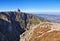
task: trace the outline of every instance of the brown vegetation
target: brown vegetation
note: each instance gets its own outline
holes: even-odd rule
[[[29,40],[30,41],[60,41],[60,31],[58,30],[56,30],[50,31],[51,29],[51,25],[53,27],[55,27],[53,22],[53,24],[51,23],[52,24],[48,23],[42,23],[39,27],[35,28],[31,37]],[[54,24],[57,26],[58,24]],[[50,32],[48,32],[49,30]],[[59,27],[57,27],[57,28],[58,28]]]
[[[48,31],[51,30],[50,28],[46,27],[46,24],[44,28],[44,26],[40,26],[34,29],[33,34],[29,41],[35,41],[36,37],[39,36]]]
[[[36,38],[34,41],[60,41],[60,31],[54,31],[52,32],[46,33],[41,37]]]

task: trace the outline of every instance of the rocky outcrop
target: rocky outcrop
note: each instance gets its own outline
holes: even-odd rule
[[[0,31],[1,33],[0,33],[0,36],[1,38],[0,38],[0,41],[19,41],[19,39],[20,37],[19,37],[23,32],[25,32],[26,30],[29,30],[33,26],[40,23],[40,21],[43,21],[41,20],[43,18],[37,17],[37,16],[27,13],[21,12],[19,9],[18,11],[0,12]],[[47,20],[44,20],[47,21]],[[3,34],[3,35],[2,35]],[[2,39],[2,40],[1,40]]]

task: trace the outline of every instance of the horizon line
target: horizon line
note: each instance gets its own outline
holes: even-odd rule
[[[43,13],[54,12],[60,12],[60,10],[21,10],[19,11],[31,13],[37,12],[35,13]],[[2,12],[9,11],[18,11],[18,9],[13,9],[15,10],[0,10],[0,12],[4,11]]]

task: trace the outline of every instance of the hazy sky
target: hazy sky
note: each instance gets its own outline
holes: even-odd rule
[[[17,10],[19,8],[22,10],[20,11],[29,12],[60,12],[60,0],[0,0],[0,11],[13,10]]]

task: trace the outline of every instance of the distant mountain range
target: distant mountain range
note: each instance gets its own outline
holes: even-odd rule
[[[52,22],[60,23],[60,15],[56,15],[48,14],[36,14],[36,15],[44,18],[51,21]]]

